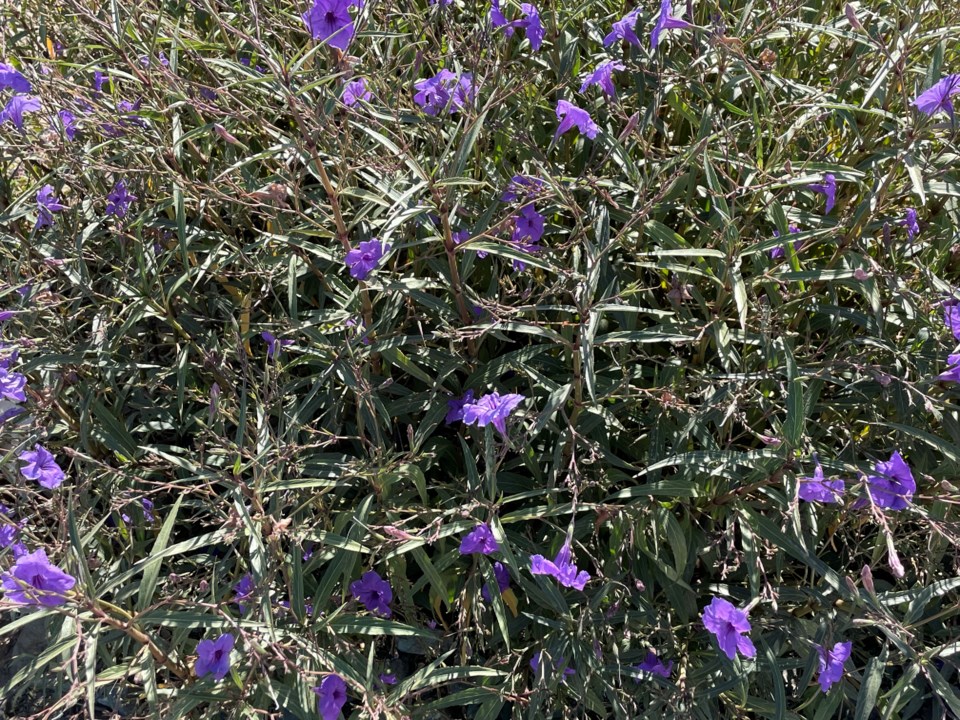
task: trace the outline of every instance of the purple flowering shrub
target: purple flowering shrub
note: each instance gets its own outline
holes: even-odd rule
[[[333,0],[246,3],[240,11],[209,1],[144,4],[25,0],[0,9],[5,41],[0,70],[0,410],[0,716],[362,718],[959,717],[960,489],[960,306],[956,144],[959,55],[942,37],[955,23],[943,9],[905,24],[896,12],[853,4],[590,3]]]

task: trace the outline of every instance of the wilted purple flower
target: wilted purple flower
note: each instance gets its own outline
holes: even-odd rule
[[[109,80],[109,76],[102,72],[98,70],[94,72],[93,84],[95,92],[100,92],[102,89],[104,84]]]
[[[510,578],[509,569],[500,562],[493,563],[493,570],[499,593],[505,592],[510,586]],[[489,584],[485,584],[481,591],[481,595],[484,601],[490,603],[492,598]]]
[[[18,130],[23,131],[24,113],[31,112],[35,112],[41,110],[41,104],[39,98],[33,96],[19,95],[14,95],[9,100],[4,108],[0,113],[0,125],[9,120]]]
[[[58,112],[58,116],[64,129],[64,133],[68,140],[73,141],[75,138],[77,130],[76,125],[76,118],[74,114],[68,110],[65,109]]]
[[[392,601],[393,595],[390,585],[375,571],[371,570],[365,573],[360,580],[354,581],[350,586],[350,590],[353,597],[362,603],[369,611],[389,618],[392,612],[389,606]]]
[[[943,78],[918,96],[910,103],[927,115],[933,115],[942,110],[953,118],[954,112],[953,104],[950,98],[960,92],[960,72]]]
[[[561,548],[553,561],[548,560],[539,554],[531,556],[531,565],[530,570],[532,575],[550,575],[556,578],[561,585],[579,590],[583,590],[590,577],[588,571],[578,571],[577,566],[571,562],[571,542],[569,538]]]
[[[346,85],[342,94],[341,99],[344,104],[351,107],[355,105],[359,100],[368,101],[372,98],[372,94],[366,87],[366,82],[363,77],[351,82]]]
[[[143,498],[141,502],[144,518],[148,522],[152,522],[156,519],[153,513],[154,507],[154,502],[147,498]]]
[[[594,139],[599,132],[599,128],[594,122],[587,111],[580,108],[565,100],[559,100],[556,109],[556,114],[560,122],[555,135],[555,139],[575,127],[588,138]]]
[[[918,216],[916,210],[912,208],[906,208],[904,219],[899,222],[906,227],[909,239],[913,240],[920,230],[918,220]]]
[[[521,199],[528,200],[530,196],[535,195],[546,187],[545,181],[537,177],[522,175],[514,175],[501,197],[502,202],[511,202]]]
[[[458,76],[449,70],[443,68],[434,77],[417,81],[414,86],[418,92],[414,95],[414,100],[427,114],[435,116],[447,109],[450,114],[464,109],[466,105],[473,101],[474,93],[471,73],[464,73]]]
[[[34,451],[25,451],[19,455],[18,459],[26,464],[20,467],[21,473],[25,478],[38,481],[41,486],[50,489],[58,487],[65,480],[65,474],[56,461],[53,454],[37,443]]]
[[[666,30],[673,29],[689,29],[693,26],[690,23],[672,16],[671,12],[671,0],[661,0],[660,11],[658,18],[651,33],[651,47],[654,51],[658,46],[661,33]]]
[[[772,248],[769,253],[771,259],[780,259],[785,257],[785,248],[779,245],[778,247]],[[797,252],[801,249],[803,244],[801,240],[798,240],[793,242],[794,251]],[[790,234],[794,234],[799,233],[799,228],[795,225],[789,225],[788,230]],[[778,230],[773,230],[774,237],[780,237],[780,234]]]
[[[241,614],[246,613],[246,607],[245,602],[250,600],[255,589],[255,583],[253,577],[250,573],[245,573],[233,587],[234,593],[233,601],[238,605],[238,609]]]
[[[58,606],[64,604],[67,600],[65,593],[73,588],[76,583],[76,579],[50,563],[43,548],[34,552],[20,554],[9,572],[3,574],[0,578],[6,599],[10,601],[29,605]]]
[[[487,555],[496,552],[500,549],[498,544],[494,537],[491,529],[488,524],[484,523],[477,526],[463,538],[459,550],[460,555],[475,554],[482,554]]]
[[[649,673],[665,678],[669,678],[674,664],[672,660],[665,665],[658,657],[653,650],[648,650],[645,660],[635,667],[639,671]]]
[[[339,675],[331,674],[324,678],[320,685],[312,689],[318,696],[318,709],[323,720],[337,720],[343,707],[347,701],[346,684]]]
[[[746,657],[753,657],[757,654],[755,647],[750,639],[743,633],[749,633],[751,629],[749,621],[745,612],[737,608],[728,601],[719,597],[714,597],[710,604],[704,610],[702,617],[705,628],[716,636],[719,646],[729,659],[733,660],[738,651]]]
[[[866,482],[868,492],[874,503],[879,507],[892,510],[899,510],[906,509],[916,490],[916,483],[910,469],[898,451],[894,451],[889,461],[876,463],[874,467],[875,475],[868,476]]]
[[[53,187],[48,184],[43,186],[36,196],[38,218],[35,227],[37,229],[51,225],[53,221],[52,213],[61,211],[67,209],[67,206],[61,204],[53,194]]]
[[[261,334],[262,339],[267,343],[267,355],[268,359],[276,359],[279,355],[282,348],[294,344],[294,339],[278,339],[273,334],[268,331],[263,331]]]
[[[352,277],[361,281],[365,280],[376,267],[381,259],[390,249],[390,243],[384,244],[377,238],[373,238],[369,241],[361,242],[357,248],[351,250],[346,254],[345,261]]]
[[[612,31],[604,38],[603,43],[604,47],[608,47],[619,39],[627,42],[637,47],[641,47],[641,43],[635,31],[635,28],[640,12],[639,8],[635,8],[626,14],[621,20],[614,22]]]
[[[204,639],[199,642],[197,646],[198,659],[195,664],[196,677],[201,678],[209,674],[218,681],[224,678],[229,671],[230,665],[230,653],[235,643],[235,637],[229,633],[225,633],[215,640]]]
[[[948,370],[938,375],[938,379],[945,381],[960,383],[960,354],[952,354],[948,356]]]
[[[19,373],[10,371],[4,367],[0,367],[0,394],[4,399],[16,402],[24,402],[26,398],[24,390],[27,380],[25,376]]]
[[[800,499],[811,502],[838,503],[844,491],[844,482],[840,480],[825,480],[822,467],[817,460],[813,477],[799,477],[799,494]]]
[[[817,645],[819,672],[818,681],[823,693],[827,693],[832,686],[841,680],[843,673],[843,665],[850,656],[852,648],[852,642],[839,642],[834,645],[832,650],[828,650],[824,647]]]
[[[119,179],[107,197],[106,213],[114,215],[119,218],[123,218],[126,214],[131,203],[139,198],[128,192],[125,181]]]
[[[613,60],[607,60],[597,66],[594,70],[584,81],[580,89],[583,94],[590,85],[599,85],[602,89],[604,93],[612,97],[616,97],[616,90],[613,80],[613,72],[626,69],[621,62]]]
[[[496,391],[482,396],[475,402],[465,404],[463,408],[463,422],[468,425],[476,423],[478,427],[484,427],[490,423],[502,434],[506,436],[506,420],[510,413],[524,400],[524,396],[520,394],[509,394],[502,396]]]
[[[944,321],[947,328],[950,329],[955,338],[960,342],[960,305],[956,304],[954,300],[944,306]]]
[[[345,51],[354,34],[354,24],[348,9],[353,3],[349,0],[315,0],[313,6],[301,16],[314,40],[324,41],[330,46]]]
[[[836,180],[834,174],[828,173],[824,177],[824,182],[820,183],[813,183],[807,186],[809,189],[822,194],[826,195],[826,201],[825,214],[829,214],[835,205],[836,189]]]
[[[9,89],[16,93],[29,93],[32,88],[31,84],[27,78],[14,68],[12,65],[0,63],[0,90]]]
[[[464,415],[464,409],[467,404],[472,404],[474,400],[474,391],[470,389],[460,398],[452,398],[447,401],[448,411],[444,422],[449,425],[457,421],[463,421]]]

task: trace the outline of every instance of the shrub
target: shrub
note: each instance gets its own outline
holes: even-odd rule
[[[956,161],[957,9],[892,3],[618,5],[611,3],[314,0],[92,2],[27,0],[2,6],[0,245],[5,348],[0,369],[3,421],[1,695],[6,716],[359,718],[756,717],[928,717],[960,714],[957,684],[959,381],[956,237],[960,191]]]

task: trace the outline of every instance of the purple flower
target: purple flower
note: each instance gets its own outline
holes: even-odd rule
[[[10,371],[4,367],[0,367],[0,394],[4,399],[16,402],[24,402],[26,398],[24,390],[27,380],[25,376],[19,373]]]
[[[473,390],[467,390],[463,397],[459,398],[452,398],[447,401],[448,411],[444,421],[448,425],[458,421],[463,421],[464,415],[464,407],[468,404],[472,404],[474,400],[474,394]]]
[[[392,673],[381,673],[378,677],[379,681],[384,685],[392,685],[396,684],[398,680],[396,674]],[[449,0],[446,4],[452,3],[452,0]]]
[[[20,454],[18,459],[26,464],[20,467],[21,473],[25,478],[38,481],[41,486],[50,489],[58,487],[65,480],[65,474],[56,461],[53,455],[40,444],[35,444],[35,451],[26,451]]]
[[[218,681],[224,678],[229,671],[230,665],[230,653],[235,643],[235,637],[229,633],[225,633],[215,640],[201,640],[197,646],[197,652],[198,658],[195,664],[196,677],[201,678],[209,674]]]
[[[616,90],[613,80],[613,73],[616,71],[621,71],[626,68],[621,62],[613,60],[607,60],[597,66],[594,70],[584,81],[580,89],[583,94],[590,85],[599,85],[602,89],[604,93],[612,97],[616,97]]]
[[[477,554],[482,554],[487,555],[499,551],[499,546],[493,535],[491,528],[488,524],[484,523],[477,526],[463,538],[459,550],[460,555]]]
[[[844,482],[840,480],[825,480],[823,470],[819,462],[817,461],[813,477],[799,477],[799,499],[810,502],[839,503],[844,489]]]
[[[661,0],[660,11],[659,16],[652,31],[650,40],[652,49],[655,50],[658,46],[661,34],[664,30],[675,29],[688,29],[693,26],[686,21],[676,18],[671,15],[671,0]]]
[[[576,565],[571,562],[571,542],[569,538],[564,544],[553,561],[549,561],[541,555],[531,555],[531,575],[550,575],[556,578],[561,585],[579,590],[583,590],[590,577],[588,571],[579,571]]]
[[[36,196],[37,208],[38,216],[35,228],[36,229],[52,225],[53,221],[52,213],[61,211],[67,209],[67,206],[61,204],[53,194],[53,187],[48,184],[43,186]]]
[[[119,218],[123,218],[126,214],[131,203],[139,198],[128,192],[125,181],[119,179],[107,197],[106,213],[114,215]]]
[[[341,97],[342,102],[349,107],[354,106],[359,100],[368,101],[372,98],[372,94],[366,87],[366,82],[364,78],[360,78],[347,84],[345,87]]]
[[[13,545],[17,539],[19,531],[19,526],[14,522],[7,522],[0,518],[0,548],[7,548]],[[0,515],[9,517],[12,513],[11,509],[0,503]]]
[[[844,663],[850,656],[852,648],[852,642],[847,642],[839,642],[834,645],[832,650],[828,650],[824,647],[817,645],[819,672],[818,681],[823,693],[827,693],[832,686],[842,679]]]
[[[907,208],[905,212],[905,218],[899,222],[900,224],[905,226],[907,230],[909,240],[913,240],[920,230],[919,226],[917,213],[915,209],[911,208]]]
[[[511,202],[521,199],[526,200],[540,191],[547,187],[544,180],[532,176],[518,175],[514,175],[501,197],[502,202]]]
[[[829,214],[835,205],[836,189],[836,180],[833,174],[827,173],[824,177],[824,182],[820,183],[813,183],[807,186],[809,189],[822,194],[826,195],[826,201],[825,214]]]
[[[952,354],[948,356],[948,370],[938,375],[938,379],[951,382],[960,382],[960,354]]]
[[[756,656],[756,650],[752,642],[744,633],[749,633],[751,629],[746,613],[733,605],[728,601],[719,597],[714,597],[710,605],[705,608],[702,618],[705,628],[716,636],[719,646],[729,659],[734,659],[738,651],[747,658]]]
[[[946,76],[914,99],[911,104],[927,115],[933,115],[942,110],[946,112],[953,118],[954,108],[950,98],[960,92],[960,73]]]
[[[423,79],[416,82],[414,87],[418,91],[414,96],[414,101],[428,114],[434,116],[439,114],[446,108],[450,114],[464,109],[466,105],[473,101],[474,93],[471,73],[464,73],[459,77],[448,69],[441,69],[434,78]]]
[[[50,563],[43,548],[31,553],[20,554],[9,572],[0,576],[6,599],[10,601],[29,605],[58,606],[64,604],[67,600],[65,593],[74,587],[76,579]]]
[[[538,243],[544,233],[545,217],[536,211],[532,203],[523,207],[514,219],[514,229],[511,241],[517,248],[525,252],[532,253],[537,253],[540,249]],[[512,263],[515,270],[522,273],[526,268],[526,263],[520,260],[514,259]]]
[[[144,518],[148,522],[152,522],[156,519],[153,513],[154,506],[154,502],[147,498],[143,498],[141,502]]]
[[[769,253],[771,259],[780,259],[785,257],[785,248],[779,245],[778,247],[772,248]],[[794,251],[797,252],[802,248],[803,244],[801,240],[798,240],[793,242]],[[788,230],[789,234],[794,234],[799,233],[799,228],[795,225],[789,225]],[[774,237],[780,237],[780,234],[778,230],[773,230]]]
[[[35,112],[41,110],[41,105],[40,101],[37,97],[21,95],[14,95],[10,99],[2,111],[0,111],[0,125],[9,120],[18,130],[23,131],[24,113],[29,112]]]
[[[337,720],[343,707],[347,701],[346,684],[339,675],[331,674],[324,678],[320,685],[312,689],[318,696],[318,709],[323,720]]]
[[[541,47],[544,35],[544,31],[537,8],[533,4],[527,3],[521,4],[521,11],[523,15],[523,19],[508,22],[502,12],[500,7],[499,0],[493,0],[490,12],[491,25],[496,28],[505,27],[505,33],[508,37],[513,35],[515,29],[523,29],[528,40],[530,40],[531,48],[537,52]]]
[[[368,611],[387,617],[391,616],[390,602],[392,602],[393,594],[388,582],[382,579],[376,571],[371,570],[365,573],[360,580],[354,581],[350,586],[350,590],[353,597],[362,603]]]
[[[600,129],[593,121],[587,111],[580,108],[565,100],[559,100],[556,109],[556,114],[560,122],[555,135],[555,140],[560,136],[576,126],[580,132],[589,138],[594,140]]]
[[[510,586],[510,579],[509,570],[500,562],[495,562],[493,565],[494,576],[497,583],[498,589],[501,594],[507,590]],[[485,584],[481,591],[481,595],[484,601],[490,603],[492,598],[489,584]]]
[[[109,76],[98,70],[93,73],[94,75],[93,84],[95,92],[99,92],[102,91],[103,85],[109,80]]]
[[[641,43],[635,32],[635,28],[640,12],[639,8],[635,8],[626,14],[621,20],[614,22],[612,31],[604,38],[603,43],[604,47],[608,47],[618,40],[625,41],[637,47],[641,47]]]
[[[261,334],[262,339],[267,343],[267,357],[272,360],[278,357],[282,348],[294,344],[294,339],[277,339],[273,334],[268,331],[263,331]]]
[[[476,402],[466,403],[463,407],[463,422],[468,425],[476,423],[479,428],[492,423],[501,434],[506,435],[506,420],[510,413],[524,400],[524,396],[520,394],[509,394],[502,396],[496,392],[481,396]]]
[[[665,666],[653,650],[648,650],[645,660],[635,667],[637,670],[659,676],[665,678],[669,678],[674,664],[671,659]]]
[[[0,89],[9,89],[16,93],[29,93],[32,89],[31,83],[18,71],[13,66],[8,64],[0,63]]]
[[[949,301],[950,304],[944,304],[944,321],[947,328],[950,329],[956,339],[960,342],[960,306],[953,301]]]
[[[346,254],[345,261],[352,277],[361,281],[365,280],[376,267],[381,259],[390,249],[390,244],[384,244],[377,238],[373,238],[369,241],[361,242],[357,248],[351,250]]]
[[[565,658],[561,655],[553,664],[554,670],[559,670],[563,668],[562,672],[565,678],[575,675],[576,673],[575,669],[565,667]],[[531,669],[535,674],[538,673],[541,664],[543,652],[538,650],[531,658],[529,665]]]
[[[77,130],[76,125],[76,118],[74,114],[68,110],[63,109],[58,112],[58,116],[64,128],[64,133],[68,140],[73,141],[75,138]]]
[[[243,575],[233,588],[234,594],[233,602],[237,603],[239,612],[243,615],[246,611],[246,607],[245,602],[250,600],[255,589],[254,577],[249,573]]]
[[[315,0],[312,8],[301,16],[314,40],[324,41],[330,46],[345,51],[354,34],[354,28],[353,21],[348,9],[353,3],[349,0]]]
[[[527,239],[534,244],[538,243],[544,233],[545,221],[545,217],[536,211],[532,203],[523,207],[515,217],[514,230],[512,239],[515,244]]]
[[[906,509],[916,490],[916,483],[910,469],[898,451],[894,451],[889,461],[876,463],[874,467],[875,475],[868,476],[866,481],[868,493],[878,507],[893,510],[899,510]]]

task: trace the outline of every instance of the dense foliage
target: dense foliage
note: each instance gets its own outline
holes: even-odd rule
[[[0,714],[10,717],[373,718],[920,718],[960,716],[960,490],[960,354],[960,264],[954,246],[960,214],[958,131],[960,10],[927,0],[788,2],[557,2],[206,0],[28,0],[0,5],[0,264],[3,329],[0,518]]]

